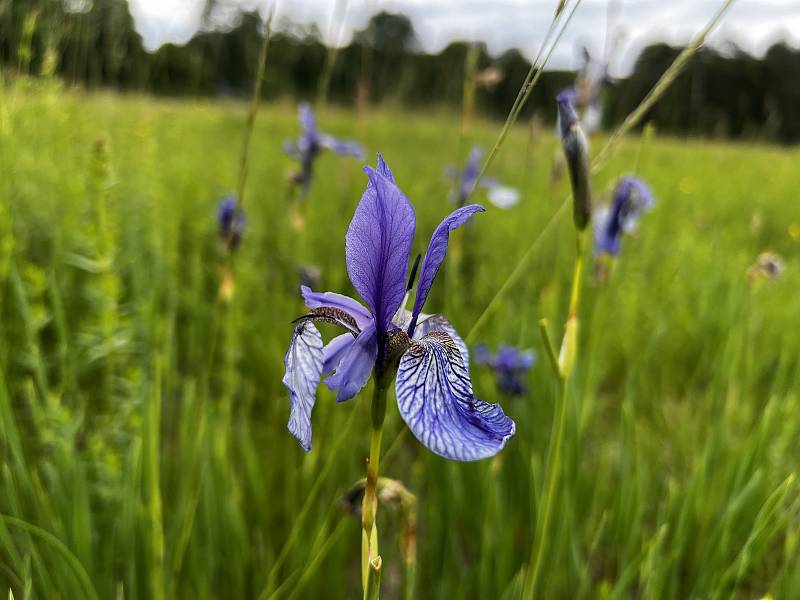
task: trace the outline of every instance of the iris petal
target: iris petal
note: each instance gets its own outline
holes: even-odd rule
[[[337,402],[342,402],[350,399],[357,395],[366,384],[374,367],[377,355],[377,333],[375,323],[372,322],[356,337],[354,341],[342,356],[333,375],[325,380],[326,385],[332,390],[338,390]]]
[[[345,353],[351,346],[354,342],[355,338],[351,333],[344,333],[332,339],[323,349],[323,366],[322,373],[328,374],[333,372],[340,362]]]
[[[329,307],[343,310],[354,318],[359,328],[363,330],[372,320],[372,316],[368,310],[356,300],[344,295],[332,292],[315,292],[306,286],[301,286],[301,293],[305,303],[308,308],[313,309],[324,307]]]
[[[515,422],[505,415],[500,406],[482,401],[474,396],[468,371],[465,367],[457,345],[447,334],[440,331],[429,334],[418,342],[413,342],[409,349],[401,358],[396,381],[397,402],[401,416],[417,439],[430,450],[448,459],[463,461],[472,461],[491,457],[502,449],[515,432]]]
[[[442,221],[433,233],[427,250],[421,266],[419,280],[413,309],[412,319],[409,329],[409,335],[413,334],[420,311],[421,312],[433,281],[445,257],[449,239],[449,235],[452,230],[462,225],[474,214],[485,210],[481,205],[473,204],[455,210]]]
[[[332,151],[338,155],[351,156],[361,159],[365,157],[365,152],[362,146],[358,142],[347,140],[340,140],[328,134],[321,134],[319,137],[319,142],[321,146]]]
[[[316,392],[323,366],[323,347],[322,338],[316,327],[310,323],[301,323],[294,331],[290,345],[284,358],[285,374],[282,381],[290,393],[291,410],[287,426],[289,430],[306,452],[310,451],[312,434],[311,415],[315,402]]]
[[[407,198],[391,180],[391,172],[379,156],[378,171],[366,167],[369,183],[357,207],[346,236],[346,256],[348,273],[353,285],[375,316],[378,334],[385,333],[404,296],[409,257],[415,229],[415,212]]]

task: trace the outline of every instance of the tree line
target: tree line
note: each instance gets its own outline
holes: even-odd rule
[[[149,54],[134,26],[126,0],[0,0],[0,63],[6,71],[54,74],[72,84],[162,95],[245,96],[250,89],[264,27],[257,14],[242,14],[232,26],[222,29],[211,27],[217,3],[206,0],[205,25],[185,46],[167,44]],[[333,53],[321,43],[318,30],[281,22],[272,35],[264,98],[289,97],[312,99],[320,96],[320,81],[326,81],[324,95],[332,102],[343,105],[392,103],[410,107],[438,105],[461,111],[465,85],[475,85],[474,105],[480,113],[501,119],[506,115],[531,64],[517,49],[492,58],[484,46],[455,41],[435,56],[421,52],[410,20],[404,15],[380,13],[345,47]],[[788,144],[800,140],[800,50],[778,42],[759,59],[732,45],[720,51],[702,48],[646,118],[660,130],[674,134],[769,140]],[[642,50],[629,77],[605,83],[603,126],[614,127],[639,103],[682,49],[657,43]],[[575,73],[567,71],[545,71],[522,116],[538,114],[547,121],[555,118],[553,96],[574,81]]]

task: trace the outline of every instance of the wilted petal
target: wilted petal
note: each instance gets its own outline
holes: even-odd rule
[[[355,338],[352,334],[348,332],[340,335],[332,339],[323,349],[323,366],[322,373],[327,374],[332,373],[340,362],[345,353],[354,342]]]
[[[436,332],[411,345],[400,361],[396,382],[397,401],[401,416],[417,439],[430,450],[448,459],[470,461],[491,457],[502,449],[515,432],[515,423],[504,414],[500,406],[484,402],[474,397],[468,372],[462,361],[458,347],[449,336],[441,332]]]
[[[341,402],[354,398],[366,384],[374,367],[377,355],[377,335],[375,323],[371,322],[355,339],[348,349],[343,354],[333,375],[325,380],[326,385],[333,390],[338,390],[337,401]]]
[[[415,214],[413,208],[405,196],[391,181],[391,172],[379,155],[378,164],[379,171],[366,167],[369,183],[357,207],[346,236],[346,256],[348,273],[355,288],[371,309],[376,319],[378,334],[384,333],[401,303],[405,293],[406,275],[415,226]]]
[[[313,309],[323,307],[327,307],[336,308],[344,311],[354,318],[359,328],[363,330],[373,319],[369,311],[357,301],[347,296],[333,292],[315,292],[305,286],[301,286],[301,293],[307,307]]]
[[[509,186],[496,185],[489,190],[487,195],[488,199],[491,203],[499,208],[508,209],[516,205],[519,201],[520,195],[518,190]]]
[[[414,330],[419,313],[421,312],[433,281],[445,257],[450,231],[462,225],[474,214],[485,210],[481,205],[473,204],[458,209],[453,212],[442,221],[436,229],[433,234],[421,266],[419,280],[415,297],[412,320],[409,329],[409,334],[413,335]]]
[[[312,434],[311,421],[311,413],[315,402],[316,392],[323,366],[323,347],[322,338],[316,327],[310,323],[303,323],[295,328],[289,348],[284,358],[285,374],[282,381],[290,393],[291,406],[288,429],[306,452],[310,451]]]

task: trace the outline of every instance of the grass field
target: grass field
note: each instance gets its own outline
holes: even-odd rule
[[[357,160],[326,155],[319,158],[302,233],[291,228],[284,181],[293,164],[281,153],[281,142],[298,133],[294,105],[262,106],[254,131],[246,196],[247,231],[235,262],[236,294],[228,306],[216,299],[223,260],[214,214],[219,197],[236,189],[244,105],[84,94],[47,82],[22,81],[0,89],[0,593],[19,598],[352,598],[360,594],[360,522],[342,509],[340,498],[363,474],[369,441],[369,394],[339,406],[322,386],[314,415],[314,449],[305,455],[285,429],[290,405],[280,378],[294,318],[303,313],[297,267],[312,263],[322,270],[322,288],[352,294],[344,263],[344,233],[367,180]],[[592,183],[601,200],[621,174],[634,172],[650,182],[658,201],[635,235],[625,239],[618,264],[605,285],[585,282],[580,356],[570,393],[559,489],[540,588],[541,598],[800,598],[800,489],[796,480],[800,441],[800,261],[800,151],[661,138],[627,137]],[[458,235],[426,307],[445,314],[469,343],[509,343],[537,350],[527,398],[502,398],[487,371],[471,370],[478,397],[500,403],[517,424],[517,434],[496,459],[470,464],[445,461],[424,449],[407,431],[390,399],[382,473],[402,481],[418,498],[416,583],[411,598],[516,598],[529,563],[556,392],[536,323],[546,316],[557,339],[564,323],[575,247],[568,211],[544,229],[569,194],[567,179],[551,186],[549,173],[557,142],[549,133],[531,142],[526,128],[513,130],[491,172],[522,191],[522,202],[507,212],[490,206]],[[472,141],[492,147],[499,124],[478,121],[468,141],[461,139],[458,115],[377,110],[360,117],[331,108],[318,114],[322,129],[365,142],[371,165],[380,150],[418,213],[415,252],[422,252],[433,229],[449,210],[444,166],[462,161]],[[383,505],[379,511],[384,598],[401,598],[407,578],[402,557],[403,514]],[[747,283],[745,270],[766,249],[785,257],[786,270],[780,281]],[[532,259],[479,326],[476,322],[533,242]]]

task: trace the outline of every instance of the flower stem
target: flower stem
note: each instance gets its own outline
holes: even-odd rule
[[[378,559],[378,534],[376,521],[377,507],[377,485],[379,473],[381,444],[386,407],[387,386],[382,377],[377,377],[373,393],[371,423],[370,453],[367,465],[365,490],[362,511],[362,580],[365,599],[370,588],[371,564]],[[379,581],[373,583],[373,590],[375,585],[379,585]]]
[[[526,600],[530,600],[535,597],[539,577],[543,566],[544,558],[548,551],[547,545],[551,519],[560,477],[562,447],[566,427],[567,413],[566,409],[569,377],[577,354],[577,337],[578,315],[583,267],[583,232],[578,232],[576,257],[571,290],[568,316],[558,363],[558,391],[547,459],[544,499],[537,520],[533,553],[531,558],[533,566],[529,571],[523,595]],[[545,323],[541,328],[545,339],[550,344]]]

